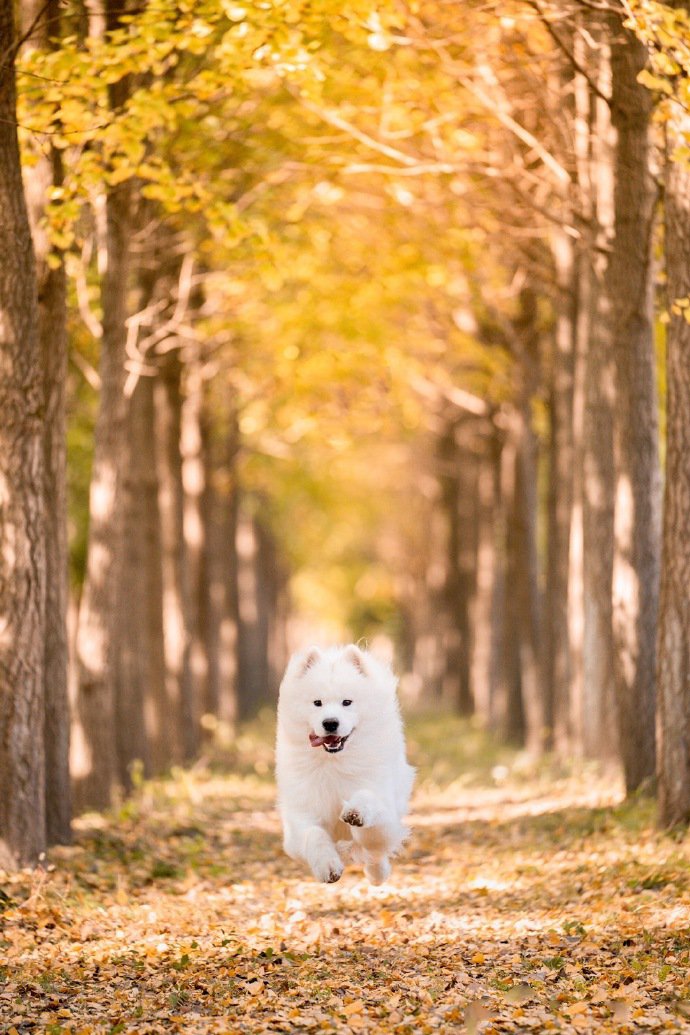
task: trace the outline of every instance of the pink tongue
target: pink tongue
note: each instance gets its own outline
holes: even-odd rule
[[[316,747],[322,746],[325,744],[329,746],[334,746],[342,739],[338,736],[333,734],[322,737],[310,732],[309,738],[311,746]]]

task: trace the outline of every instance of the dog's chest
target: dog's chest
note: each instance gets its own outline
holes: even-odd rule
[[[312,792],[316,799],[317,808],[321,816],[330,822],[335,822],[339,817],[344,803],[361,783],[361,779],[348,767],[332,763],[336,760],[326,759],[316,770],[310,783]]]

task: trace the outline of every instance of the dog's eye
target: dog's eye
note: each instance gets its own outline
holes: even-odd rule
[[[322,701],[318,699],[313,701],[314,706],[319,707],[323,706],[322,705]]]
[[[348,699],[342,701],[342,705],[345,706],[350,706],[352,703],[352,701]]]

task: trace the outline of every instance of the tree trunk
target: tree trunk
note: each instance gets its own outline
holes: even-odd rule
[[[477,716],[485,726],[489,726],[491,719],[491,702],[493,693],[492,658],[492,638],[494,634],[494,598],[499,566],[497,535],[498,530],[499,482],[497,471],[500,449],[495,432],[487,438],[478,466],[476,502],[476,533],[475,581],[476,589],[472,611],[472,625],[471,690]]]
[[[659,819],[666,826],[690,821],[690,543],[688,535],[690,503],[690,325],[687,306],[690,293],[690,164],[685,156],[672,154],[674,149],[690,131],[690,116],[679,108],[673,108],[667,126],[668,146],[665,175],[665,242],[668,302],[670,313],[667,341],[667,441],[660,613],[658,647],[658,689],[659,701],[658,734]],[[690,3],[675,4],[690,13]],[[684,309],[677,304],[683,299]]]
[[[265,614],[267,675],[263,700],[261,704],[272,705],[277,698],[278,689],[287,660],[285,624],[287,617],[287,596],[286,589],[287,579],[275,538],[270,529],[265,523],[259,520],[257,529],[258,535],[258,573]]]
[[[521,680],[521,618],[520,609],[513,587],[520,561],[518,540],[519,506],[517,500],[517,485],[519,437],[517,433],[518,429],[515,425],[508,430],[501,455],[501,497],[505,506],[504,537],[504,554],[505,576],[502,635],[500,639],[501,652],[499,674],[494,702],[495,728],[503,740],[519,745],[524,744],[525,728]]]
[[[71,836],[71,790],[69,770],[69,740],[70,722],[67,677],[68,665],[67,625],[68,565],[66,514],[66,429],[65,390],[67,374],[66,275],[61,258],[54,250],[51,258],[59,263],[54,269],[49,262],[51,245],[43,222],[49,188],[63,183],[62,154],[48,143],[45,153],[36,160],[26,180],[26,196],[37,267],[39,335],[44,376],[45,410],[44,434],[46,516],[45,537],[46,549],[45,676],[45,706],[46,830],[48,843],[69,843]],[[60,7],[58,1],[23,0],[21,7],[23,32],[34,26],[25,47],[53,48],[60,31]]]
[[[67,604],[68,598],[68,555],[66,509],[66,424],[65,391],[67,375],[66,280],[64,266],[51,270],[39,260],[39,327],[45,390],[45,434],[46,560],[45,699],[46,817],[48,844],[69,843],[71,839],[71,785],[69,767],[70,735],[70,716],[68,686]],[[55,165],[59,168],[59,154],[55,152]],[[54,182],[58,182],[60,175],[58,171]]]
[[[655,193],[649,171],[649,123],[652,101],[650,92],[636,80],[645,63],[646,49],[623,27],[620,18],[612,14],[612,121],[618,137],[615,155],[615,236],[609,268],[608,285],[612,308],[614,355],[616,370],[616,449],[617,469],[613,587],[613,618],[616,647],[616,687],[622,754],[627,792],[631,793],[655,774],[655,645],[658,604],[660,524],[660,476],[658,446],[658,423],[652,312],[653,269],[651,249],[654,219]]]
[[[513,416],[513,422],[504,451],[504,460],[511,465],[504,477],[503,491],[508,502],[506,529],[506,583],[509,588],[505,601],[506,627],[504,636],[506,695],[504,730],[505,739],[515,743],[523,743],[530,754],[538,757],[544,745],[544,717],[539,660],[539,609],[536,538],[536,441],[531,425],[531,408],[528,397],[524,397],[522,406]]]
[[[543,665],[547,746],[554,746],[563,753],[569,751],[571,734],[570,713],[570,691],[571,669],[569,616],[568,612],[570,557],[570,540],[573,494],[573,404],[575,297],[573,288],[574,262],[572,243],[563,231],[555,238],[554,251],[560,291],[559,307],[553,352],[549,406],[550,431],[548,501],[547,505],[548,545],[545,598]]]
[[[23,189],[16,124],[13,3],[0,0],[0,39],[4,42],[0,71],[0,322],[0,865],[8,866],[35,861],[45,846],[44,692],[46,559],[45,552],[45,487],[44,382],[39,338],[36,275],[29,223]]]
[[[591,131],[591,186],[595,237],[588,264],[592,295],[590,308],[593,316],[590,322],[585,370],[585,408],[583,428],[583,663],[582,734],[584,755],[610,762],[618,757],[618,740],[615,710],[614,654],[612,616],[612,594],[615,468],[613,451],[614,379],[612,328],[605,284],[607,261],[613,236],[613,141],[609,106],[601,98],[592,96],[593,113]],[[593,15],[589,27],[598,44],[596,74],[600,90],[605,96],[611,92],[610,56],[607,41],[602,33],[600,15]]]
[[[463,512],[466,508],[467,467],[469,462],[467,455],[460,447],[461,421],[450,420],[438,442],[440,501],[445,526],[444,557],[445,579],[440,595],[440,613],[438,617],[443,625],[443,660],[442,695],[460,715],[470,715],[472,708],[469,680],[469,603],[468,578],[463,561],[466,548],[467,528],[461,527]]]
[[[137,759],[144,763],[145,772],[163,773],[172,760],[173,730],[173,712],[167,694],[163,633],[162,578],[161,543],[154,413],[154,387],[152,376],[140,376],[130,401],[128,425],[129,439],[129,456],[122,483],[124,515],[123,553],[118,596],[118,684],[117,689],[119,776],[126,787],[130,784],[130,765]]]
[[[90,517],[86,574],[80,609],[77,645],[78,677],[77,715],[83,740],[84,757],[75,759],[75,799],[80,807],[108,807],[117,779],[115,739],[115,699],[113,641],[115,630],[115,603],[121,557],[122,525],[121,473],[126,449],[124,387],[130,216],[130,192],[125,184],[110,191],[106,201],[107,232],[106,241],[107,265],[102,284],[103,328],[100,365],[101,393],[94,437],[94,450],[89,507]]]
[[[189,583],[184,534],[184,494],[182,476],[181,435],[182,395],[181,381],[182,367],[178,350],[173,350],[161,359],[154,390],[159,497],[158,501],[161,525],[162,575],[163,583],[163,634],[166,674],[166,693],[171,709],[173,730],[170,750],[172,761],[179,762],[184,756],[184,702],[192,699],[190,657],[190,618]]]
[[[183,695],[181,703],[183,718],[183,751],[185,759],[190,760],[196,757],[200,744],[200,722],[203,702],[206,694],[207,662],[203,616],[205,533],[202,505],[205,483],[205,465],[202,434],[203,380],[200,360],[195,356],[187,365],[181,416],[180,445],[182,460],[182,478],[184,494],[183,528],[188,586],[188,643],[190,679],[183,683]]]
[[[507,576],[507,530],[509,497],[506,491],[505,469],[509,466],[506,454],[510,457],[512,446],[508,436],[497,432],[491,439],[491,460],[494,482],[494,534],[495,566],[490,604],[489,677],[489,724],[492,730],[500,730],[503,704],[504,672],[504,661],[506,649],[506,640],[509,634],[507,618],[507,594],[506,590]]]
[[[253,717],[270,698],[269,690],[270,674],[268,661],[269,619],[267,588],[263,570],[264,546],[258,520],[245,506],[240,506],[237,531],[239,628],[238,655],[238,695],[239,717],[245,719]]]
[[[219,441],[207,443],[204,453],[206,462],[205,487],[202,502],[206,547],[204,552],[205,644],[208,663],[204,711],[231,727],[236,723],[238,711],[237,692],[238,619],[237,580],[237,485],[236,458],[238,446],[238,430],[230,405],[225,411],[230,412],[228,429],[218,434]]]

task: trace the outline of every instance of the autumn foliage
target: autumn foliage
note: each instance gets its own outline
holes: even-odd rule
[[[55,849],[47,869],[16,875],[3,891],[1,1018],[7,1032],[45,1031],[60,1035],[114,1032],[351,1032],[392,1033],[552,1031],[686,1031],[690,1002],[687,909],[690,868],[687,843],[655,832],[649,807],[641,802],[621,806],[621,786],[582,775],[530,770],[513,751],[491,749],[483,737],[455,719],[420,718],[411,723],[411,753],[420,770],[410,839],[387,886],[374,890],[355,869],[337,885],[319,886],[279,852],[279,826],[264,768],[272,752],[266,723],[245,734],[232,754],[234,776],[207,767],[141,788],[119,812],[79,820],[74,847]]]
[[[508,1031],[562,1029],[681,1029],[688,1014],[685,841],[652,829],[683,829],[690,819],[689,550],[690,480],[690,10],[687,0],[469,0],[461,5],[437,0],[147,0],[0,0],[0,866],[7,867],[0,1000],[9,1031],[236,1030]],[[393,659],[423,774],[398,882],[370,893],[355,879],[324,892],[279,854],[268,741],[245,731],[272,710],[285,660],[297,645],[361,640]],[[504,759],[473,756],[478,738]]]

